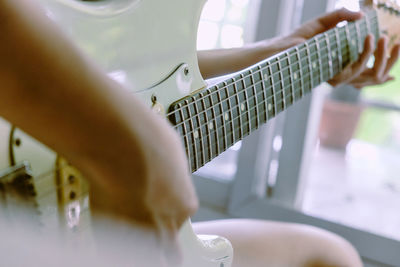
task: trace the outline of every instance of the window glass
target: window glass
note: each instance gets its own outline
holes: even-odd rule
[[[400,240],[400,231],[398,227],[400,220],[398,209],[395,204],[400,201],[400,179],[398,175],[400,162],[400,64],[397,64],[392,71],[392,76],[397,77],[395,81],[382,85],[366,88],[361,91],[354,90],[351,94],[344,94],[347,98],[334,98],[332,93],[327,99],[324,104],[320,126],[319,137],[319,143],[313,157],[304,196],[303,209],[307,213],[356,227]],[[358,1],[338,0],[336,8],[345,7],[355,11],[360,9]],[[343,92],[348,92],[351,88],[345,87]],[[334,92],[343,89],[335,87]]]
[[[249,3],[249,0],[208,0],[203,10],[199,26],[197,48],[200,50],[219,48],[230,48],[243,46],[244,42],[244,31]],[[241,146],[241,142],[238,143],[202,168],[195,173],[201,176],[219,179],[232,180],[236,172],[238,152]]]
[[[244,44],[244,40],[243,36],[249,0],[210,0],[205,4],[199,26],[198,35],[198,41],[197,46],[199,50],[218,48],[224,48],[239,47]]]

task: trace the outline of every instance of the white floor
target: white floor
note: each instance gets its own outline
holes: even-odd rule
[[[306,213],[352,226],[388,237],[400,240],[400,151],[383,148],[359,141],[353,139],[345,151],[336,150],[320,147],[316,151],[307,184],[303,208]]]

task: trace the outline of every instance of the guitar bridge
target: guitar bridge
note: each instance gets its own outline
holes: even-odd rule
[[[22,163],[8,168],[0,172],[0,205],[1,213],[6,215],[4,218],[12,224],[19,223],[29,220],[30,224],[34,225],[41,224],[36,218],[40,213],[36,198],[37,194],[34,183],[31,169],[28,162],[22,162]]]
[[[3,200],[5,202],[11,198],[18,200],[22,202],[26,202],[35,201],[36,193],[33,181],[32,172],[29,163],[23,161],[23,163],[13,166],[5,170],[0,172],[0,193]]]

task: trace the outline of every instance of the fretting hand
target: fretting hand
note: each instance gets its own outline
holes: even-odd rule
[[[208,78],[233,72],[238,71],[291,47],[302,43],[316,35],[332,28],[342,21],[353,21],[362,18],[363,14],[359,12],[354,12],[344,9],[340,9],[324,15],[309,22],[302,25],[292,33],[286,36],[269,39],[250,44],[240,48],[213,50],[199,52],[199,63],[203,77]],[[369,35],[365,41],[364,49],[357,62],[350,65],[328,82],[334,86],[347,83],[359,88],[369,85],[381,84],[393,79],[389,74],[393,66],[398,59],[400,46],[398,44],[394,46],[388,58],[387,38],[383,37],[378,40],[376,51],[374,48],[374,41],[373,36]],[[368,59],[374,54],[375,56],[375,62],[372,68],[367,68]]]
[[[358,61],[348,66],[340,73],[328,82],[332,85],[335,86],[346,83],[351,85],[357,88],[361,88],[365,86],[381,84],[394,79],[388,74],[399,57],[400,45],[398,44],[393,47],[389,58],[388,55],[387,38],[383,37],[378,40],[376,50],[374,46],[374,36],[368,35],[364,43],[364,49],[359,58]],[[283,39],[285,40],[289,40],[289,43],[301,43],[314,36],[317,34],[324,32],[335,26],[342,21],[353,21],[362,18],[363,14],[359,12],[354,12],[344,9],[340,9],[311,21],[303,25],[288,36]],[[373,54],[375,57],[374,67],[370,68],[367,67],[367,63]]]

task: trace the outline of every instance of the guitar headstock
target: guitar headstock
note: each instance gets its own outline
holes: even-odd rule
[[[394,45],[400,43],[400,8],[399,1],[395,0],[366,0],[365,3],[366,6],[375,9],[377,13],[379,23],[379,27],[381,31],[381,36],[387,36],[390,44],[388,44],[390,51]]]

